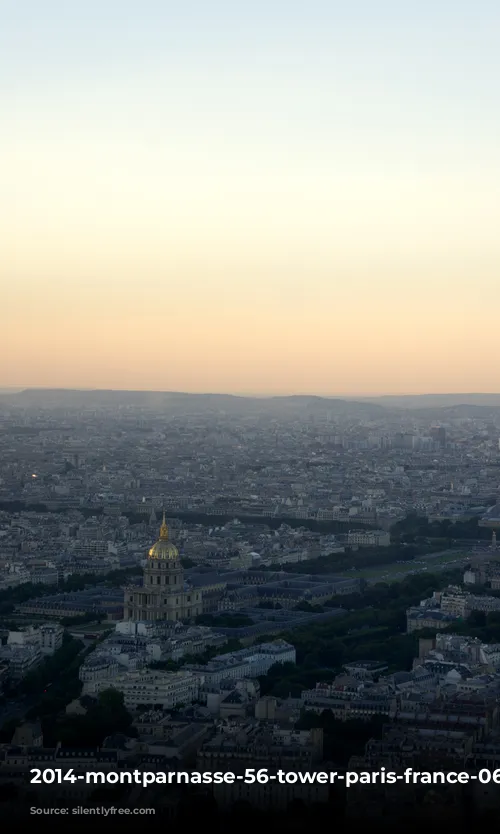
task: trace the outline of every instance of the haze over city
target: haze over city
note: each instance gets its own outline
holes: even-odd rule
[[[499,342],[496,306],[490,302],[498,290],[499,109],[499,7],[492,2],[423,2],[413,7],[396,2],[231,3],[227,2],[43,2],[3,2],[0,21],[0,74],[3,126],[0,262],[2,266],[1,386],[140,389],[267,394],[305,393],[348,396],[466,391],[499,391],[497,361]]]

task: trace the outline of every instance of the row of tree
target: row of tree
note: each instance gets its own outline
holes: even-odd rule
[[[397,562],[410,562],[417,558],[432,552],[436,548],[426,542],[416,545],[394,544],[384,547],[363,547],[358,550],[346,548],[345,552],[333,553],[313,559],[295,563],[286,564],[286,571],[298,574],[323,574],[344,572],[355,568],[359,570],[393,564]],[[270,571],[275,571],[277,566],[271,566],[263,569]],[[450,545],[444,540],[442,547],[446,550]]]
[[[341,670],[344,664],[352,661],[375,660],[387,663],[390,670],[408,670],[418,650],[418,634],[406,634],[406,611],[408,607],[431,595],[433,591],[443,587],[457,580],[457,571],[436,574],[418,574],[405,578],[402,582],[389,584],[382,583],[367,589],[365,594],[342,598],[342,605],[347,610],[347,614],[329,620],[310,624],[281,636],[296,647],[297,665],[292,664],[276,665],[260,680],[262,693],[279,697],[298,696],[302,690],[322,681],[331,681]]]
[[[85,714],[78,715],[56,714],[52,713],[44,717],[42,724],[44,735],[44,745],[53,746],[59,741],[64,746],[85,748],[100,747],[103,743],[106,737],[119,734],[129,737],[134,737],[138,734],[132,726],[132,717],[124,705],[123,694],[111,688],[100,693],[97,699],[82,698],[82,706],[87,710]]]
[[[409,513],[405,518],[393,525],[391,532],[393,539],[403,542],[414,542],[420,539],[467,540],[486,540],[492,538],[490,529],[479,526],[480,516],[476,516],[462,521],[454,521],[447,519],[430,521],[427,517],[421,516],[417,513]]]

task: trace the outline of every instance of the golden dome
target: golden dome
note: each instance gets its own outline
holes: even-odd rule
[[[160,530],[160,535],[158,541],[153,545],[149,551],[149,559],[176,560],[180,557],[177,548],[172,544],[169,541],[168,527],[165,520],[165,512],[163,515],[163,521]]]

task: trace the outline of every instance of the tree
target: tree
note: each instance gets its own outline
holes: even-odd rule
[[[468,623],[471,627],[476,628],[474,627],[484,628],[487,623],[486,613],[482,611],[472,611],[468,618]]]
[[[122,693],[113,688],[108,688],[100,693],[98,697],[98,705],[105,710],[114,711],[119,711],[124,709],[124,698]]]
[[[71,746],[94,747],[102,745],[105,738],[116,733],[120,733],[130,736],[136,736],[136,731],[131,727],[132,717],[124,705],[123,694],[111,688],[100,693],[97,700],[92,702],[85,715],[65,715],[58,721],[51,720],[44,727],[51,744],[61,742],[63,746]]]
[[[17,727],[20,726],[21,722],[19,719],[10,719],[4,723],[0,730],[0,743],[5,744],[9,744],[12,740],[12,738]]]

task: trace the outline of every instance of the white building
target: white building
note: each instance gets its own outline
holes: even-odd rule
[[[30,573],[23,564],[11,562],[5,565],[4,571],[0,574],[0,589],[5,589],[18,586],[30,582],[31,578]]]
[[[219,660],[215,659],[205,665],[191,664],[187,664],[184,668],[194,674],[203,675],[204,680],[207,684],[212,686],[217,685],[226,680],[239,680],[252,677],[250,669],[250,664],[244,660]]]
[[[496,667],[496,668],[500,667],[500,644],[482,644],[480,651],[480,659],[482,663],[489,666]]]
[[[112,687],[123,694],[125,706],[129,709],[134,710],[141,706],[148,706],[152,708],[171,709],[180,704],[190,704],[198,699],[200,687],[204,682],[202,677],[191,672],[183,671],[175,672],[153,671],[133,672],[118,676],[113,682]],[[104,685],[101,689],[108,688]]]
[[[9,631],[7,645],[16,648],[32,646],[39,647],[42,655],[53,655],[62,645],[64,633],[64,628],[57,623],[48,623],[36,627],[32,626],[14,631]]]
[[[294,647],[282,640],[277,640],[272,642],[217,656],[213,660],[204,666],[188,665],[184,668],[203,675],[207,684],[214,685],[228,679],[239,680],[258,677],[266,674],[272,666],[278,663],[296,663],[296,651]]]
[[[390,533],[382,530],[357,530],[348,532],[348,546],[352,545],[370,547],[387,547],[390,545],[391,541]]]
[[[0,650],[0,659],[8,663],[8,675],[14,681],[21,681],[26,675],[40,664],[43,658],[40,648],[38,644],[19,645],[15,645],[7,646]]]
[[[244,660],[249,664],[251,677],[258,677],[266,674],[273,665],[287,663],[296,663],[296,651],[294,646],[283,640],[278,640],[253,647],[246,648],[228,655],[222,655],[215,659],[221,659],[228,657],[239,660]]]
[[[109,654],[93,653],[85,661],[80,668],[79,673],[79,677],[83,684],[82,695],[86,695],[95,696],[101,691],[110,687],[115,679],[120,673],[122,669],[115,658]]]
[[[153,635],[154,627],[153,622],[137,621],[130,620],[126,621],[124,620],[117,623],[115,629],[115,633],[130,636],[134,636],[149,637]]]
[[[40,645],[40,636],[38,630],[32,626],[14,631],[13,630],[9,631],[7,642],[8,646],[19,648],[23,647]]]
[[[49,623],[40,626],[38,630],[40,634],[40,646],[42,654],[47,655],[53,655],[62,646],[64,634],[64,628],[58,624]]]

